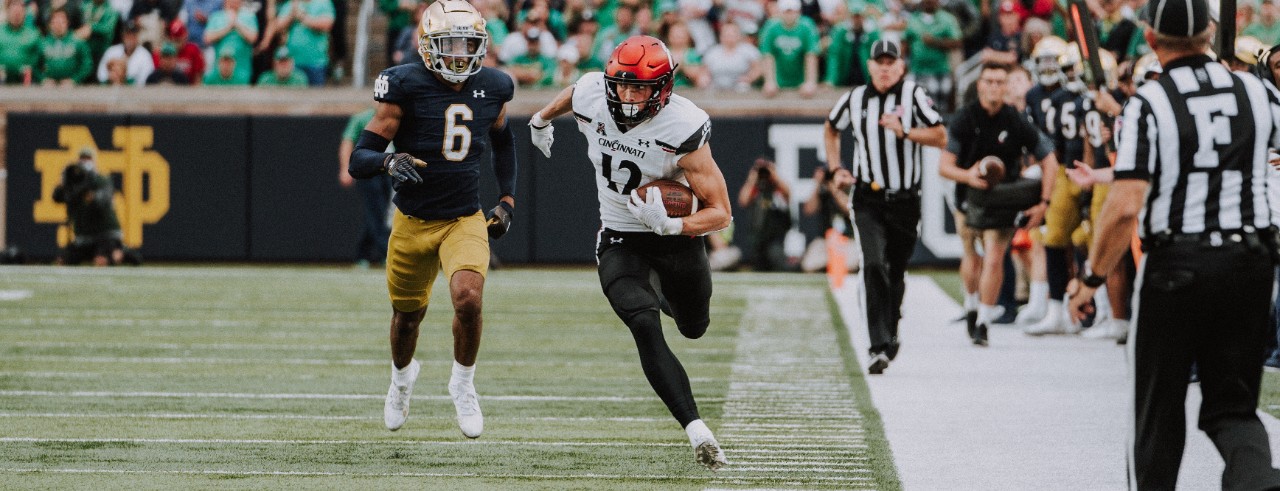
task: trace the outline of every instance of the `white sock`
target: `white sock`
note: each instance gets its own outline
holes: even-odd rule
[[[472,384],[475,370],[475,366],[464,366],[454,360],[451,377],[451,383],[460,384]]]
[[[973,311],[978,309],[980,305],[979,295],[976,291],[971,293],[966,293],[964,299],[964,309],[967,311]]]
[[[989,323],[997,319],[1001,314],[1003,309],[999,306],[995,305],[990,305],[980,304],[978,308],[978,313],[977,322],[980,324]]]
[[[695,445],[711,436],[711,431],[700,418],[689,423],[685,428],[687,434],[690,440],[691,444]]]
[[[410,363],[403,368],[396,368],[393,362],[392,371],[392,383],[398,386],[407,386],[412,381],[410,378],[410,369],[413,364],[413,360],[411,359]]]
[[[1027,308],[1033,311],[1038,311],[1045,308],[1048,297],[1048,285],[1046,281],[1039,281],[1030,283]]]

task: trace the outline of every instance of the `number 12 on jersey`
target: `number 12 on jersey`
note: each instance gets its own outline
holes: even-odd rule
[[[623,194],[629,194],[640,185],[641,173],[639,167],[635,162],[628,160],[621,160],[618,165],[618,169],[628,171],[629,176],[626,183],[620,192],[612,177],[613,171],[613,156],[607,153],[602,153],[601,165],[602,175],[608,183],[608,188],[613,191]]]

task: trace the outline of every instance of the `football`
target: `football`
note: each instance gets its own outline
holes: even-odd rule
[[[997,156],[987,156],[978,162],[979,170],[979,174],[987,183],[989,188],[993,187],[997,184],[1003,181],[1006,171],[1004,164]]]
[[[640,199],[647,199],[647,194],[652,188],[656,188],[660,195],[669,217],[684,217],[693,214],[694,197],[691,189],[678,181],[667,179],[660,179],[648,183],[636,189]]]

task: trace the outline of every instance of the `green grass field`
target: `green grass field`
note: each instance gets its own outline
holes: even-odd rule
[[[136,269],[6,267],[0,275],[0,477],[5,489],[209,488],[658,489],[751,488],[898,489],[900,485],[878,420],[822,276],[730,274],[716,276],[711,328],[702,340],[685,340],[664,316],[669,343],[685,365],[702,414],[721,441],[733,466],[715,474],[695,464],[685,435],[645,382],[629,333],[608,307],[592,269],[493,271],[485,296],[485,328],[476,381],[486,419],[485,435],[472,442],[459,434],[445,387],[451,360],[450,307],[440,281],[425,323],[417,356],[423,363],[410,419],[399,432],[382,427],[381,408],[389,378],[387,331],[390,313],[382,272],[302,267],[151,267]]]

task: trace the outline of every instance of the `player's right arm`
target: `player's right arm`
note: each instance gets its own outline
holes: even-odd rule
[[[726,229],[732,221],[727,185],[720,169],[713,158],[709,143],[704,145],[680,159],[678,163],[679,167],[684,170],[685,176],[700,205],[696,212],[683,218],[682,235],[701,235]]]
[[[374,116],[361,133],[351,157],[348,171],[352,177],[359,179],[369,178],[382,173],[387,173],[400,182],[421,183],[422,179],[414,167],[425,167],[425,163],[406,153],[388,154],[384,152],[396,134],[403,112],[399,105],[386,102],[379,102],[376,107]]]
[[[551,149],[554,139],[553,133],[554,129],[550,122],[555,118],[572,110],[572,99],[574,91],[574,85],[570,85],[561,91],[556,97],[540,110],[533,114],[529,122],[532,143],[543,153],[545,157],[550,158]]]

